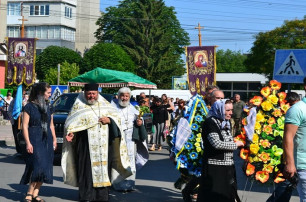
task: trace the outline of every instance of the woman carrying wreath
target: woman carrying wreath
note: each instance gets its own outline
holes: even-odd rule
[[[218,100],[213,105],[210,110],[211,116],[204,121],[202,132],[202,137],[204,144],[203,164],[200,182],[200,188],[197,202],[207,201],[205,202],[231,202],[240,201],[237,191],[236,175],[233,157],[233,151],[240,147],[244,146],[243,142],[240,141],[234,142],[231,132],[230,118],[231,118],[233,107],[231,100]]]
[[[53,120],[48,103],[48,100],[51,95],[51,88],[49,84],[45,83],[38,83],[33,86],[30,94],[29,103],[24,108],[23,121],[22,125],[24,138],[26,143],[26,150],[27,154],[26,159],[26,165],[24,173],[20,182],[20,184],[29,184],[26,196],[24,199],[25,202],[36,201],[45,201],[38,196],[41,185],[44,183],[53,184],[53,162],[54,150],[56,149],[57,145],[54,127]]]

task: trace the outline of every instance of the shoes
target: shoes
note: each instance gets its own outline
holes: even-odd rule
[[[32,202],[33,200],[33,195],[31,194],[26,194],[26,195],[24,199],[23,198],[23,202]],[[31,196],[31,199],[27,199],[26,197],[29,197],[27,196]]]
[[[162,150],[162,146],[161,145],[158,149],[158,151],[161,151]]]
[[[197,200],[198,194],[193,194],[192,197],[193,200]]]
[[[155,151],[155,146],[151,146],[152,147],[147,150],[151,151]]]
[[[182,194],[184,202],[192,202],[192,200],[190,196],[190,192],[189,194],[186,189],[183,189],[182,192]]]
[[[41,199],[38,195],[32,198],[34,199],[31,201],[36,202],[45,202],[45,200],[43,199]],[[40,198],[39,200],[36,198]]]

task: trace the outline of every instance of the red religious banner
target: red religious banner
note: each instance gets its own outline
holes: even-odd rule
[[[32,38],[8,38],[8,42],[7,47],[8,47],[6,67],[6,81],[8,85],[12,85],[14,83],[18,85],[23,83],[28,86],[32,85],[35,81],[35,66],[36,44],[36,39]]]
[[[187,78],[190,91],[192,95],[199,94],[204,96],[205,94],[206,86],[215,84],[216,70],[216,46],[198,46],[196,47],[187,47],[185,52],[186,54],[187,74]]]

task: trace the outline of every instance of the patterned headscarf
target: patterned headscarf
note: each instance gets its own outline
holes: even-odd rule
[[[221,122],[221,128],[223,129],[225,128],[230,129],[230,122],[229,120],[225,120],[225,100],[217,100],[212,106],[210,110],[209,115],[219,119]]]

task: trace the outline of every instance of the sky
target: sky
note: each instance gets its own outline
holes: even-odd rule
[[[176,15],[181,24],[182,28],[189,33],[191,46],[199,46],[198,34],[198,30],[194,28],[200,23],[201,27],[205,28],[201,29],[202,39],[202,45],[205,46],[217,45],[219,49],[229,49],[233,51],[240,51],[247,54],[253,45],[254,40],[254,36],[260,32],[264,32],[272,30],[283,25],[285,20],[303,19],[304,15],[306,15],[306,0],[223,0],[164,0],[166,6],[173,6],[175,9]],[[100,0],[100,9],[103,13],[107,7],[119,5],[119,1],[115,0]]]

